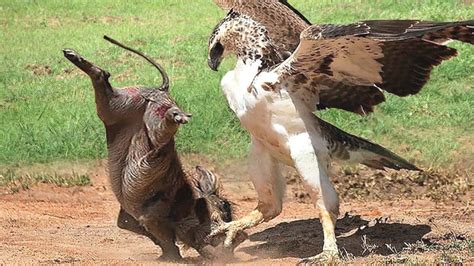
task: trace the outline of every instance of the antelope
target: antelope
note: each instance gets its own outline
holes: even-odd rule
[[[186,245],[196,249],[204,258],[212,259],[219,255],[218,249],[219,240],[210,243],[206,238],[212,229],[232,220],[231,204],[219,194],[220,180],[215,174],[199,166],[192,171],[185,172],[176,150],[174,138],[179,126],[188,122],[192,115],[180,109],[169,93],[169,78],[163,67],[147,56],[104,35],[108,41],[140,56],[156,67],[162,76],[163,82],[159,87],[132,86],[119,89],[112,86],[109,81],[110,73],[93,64],[72,49],[63,49],[64,56],[90,77],[94,89],[97,114],[105,126],[108,154],[108,169],[111,188],[121,207],[117,223],[118,227],[146,236],[162,249],[161,259],[167,261],[180,261],[182,257],[176,242],[180,240]]]

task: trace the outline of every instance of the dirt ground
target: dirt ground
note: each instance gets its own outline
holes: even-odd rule
[[[403,181],[396,179],[399,174],[381,174],[377,172],[353,172],[347,170],[335,177],[335,184],[342,197],[341,214],[337,224],[338,243],[346,263],[357,264],[378,262],[387,263],[473,263],[474,209],[472,205],[472,188],[469,176],[436,176],[433,180],[403,175]],[[115,222],[119,207],[109,187],[103,163],[88,170],[93,184],[83,187],[59,187],[42,183],[15,193],[7,188],[0,188],[0,264],[28,264],[32,263],[61,264],[65,263],[94,264],[156,264],[161,251],[147,239],[119,229]],[[299,179],[289,173],[287,195],[283,213],[272,221],[249,230],[249,239],[236,249],[235,260],[231,263],[257,265],[294,265],[301,258],[315,255],[321,251],[323,242],[321,226],[310,199],[303,189]],[[233,203],[238,216],[252,209],[256,202],[255,193],[239,163],[232,163],[215,169],[224,176],[224,193]],[[202,262],[193,250],[183,250],[189,264]],[[193,163],[197,158],[190,158],[188,162]]]

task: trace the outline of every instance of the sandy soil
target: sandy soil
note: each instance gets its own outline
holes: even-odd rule
[[[125,264],[134,263],[147,264],[156,263],[161,251],[147,239],[116,228],[115,221],[119,207],[108,185],[104,167],[97,167],[91,175],[92,185],[84,187],[64,188],[43,184],[15,193],[0,189],[0,264],[36,263]],[[456,262],[473,263],[474,209],[471,205],[472,193],[444,202],[435,201],[426,198],[414,199],[400,199],[400,194],[391,193],[381,201],[368,196],[370,200],[350,199],[346,196],[341,206],[341,216],[337,225],[338,243],[347,262],[356,264],[376,262],[397,263],[420,262]],[[288,194],[282,215],[270,222],[259,226],[249,231],[249,239],[237,248],[234,263],[251,264],[294,265],[301,258],[316,255],[322,248],[322,228],[317,218],[317,213],[298,181],[289,178]],[[235,204],[234,208],[239,216],[255,207],[256,198],[251,185],[238,166],[227,166],[217,170],[224,172],[226,176],[224,184],[225,193]],[[194,251],[185,249],[184,253],[189,263],[201,262]]]

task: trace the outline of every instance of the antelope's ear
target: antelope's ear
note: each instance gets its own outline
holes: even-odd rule
[[[220,178],[212,172],[200,166],[196,166],[196,171],[197,175],[193,178],[194,188],[197,193],[198,193],[199,197],[206,197],[210,195],[219,195],[220,186],[221,186]]]

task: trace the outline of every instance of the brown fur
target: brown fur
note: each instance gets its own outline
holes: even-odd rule
[[[209,258],[216,255],[212,246],[206,245],[204,239],[214,227],[230,221],[231,213],[228,202],[217,194],[218,180],[211,172],[199,167],[189,176],[184,171],[175,148],[174,137],[180,124],[186,123],[191,115],[182,112],[169,95],[166,75],[159,65],[155,64],[164,76],[164,84],[159,88],[147,88],[131,87],[120,89],[113,88],[108,81],[110,74],[91,63],[72,50],[64,50],[65,57],[91,77],[95,93],[97,113],[104,124],[107,136],[109,176],[113,191],[121,206],[118,222],[119,227],[148,237],[162,248],[164,260],[178,260],[182,258],[176,243],[177,238],[198,251],[202,255]]]

